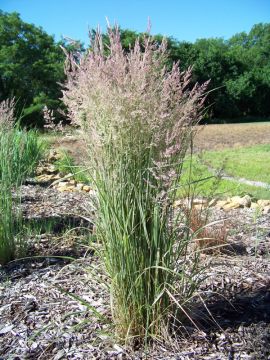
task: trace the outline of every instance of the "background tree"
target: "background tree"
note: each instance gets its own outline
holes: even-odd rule
[[[191,85],[193,85],[197,82],[203,84],[207,79],[211,79],[207,101],[208,109],[207,118],[213,118],[216,123],[222,119],[229,121],[238,121],[248,116],[259,117],[270,117],[270,108],[268,104],[270,103],[270,24],[258,24],[253,27],[249,33],[244,32],[237,34],[227,41],[221,38],[198,39],[195,43],[185,42],[180,42],[171,37],[167,38],[169,55],[169,65],[171,66],[173,62],[178,61],[182,70],[186,70],[189,66],[193,66],[193,77]],[[127,44],[134,44],[133,40],[138,34],[129,30],[121,30],[121,39],[125,49],[128,50]],[[153,36],[157,42],[161,42],[162,36],[160,35]]]
[[[235,101],[242,116],[243,115],[251,115],[270,116],[270,109],[269,105],[270,101],[270,24],[258,24],[253,26],[250,32],[247,34],[243,32],[234,36],[228,41],[229,47],[228,57],[229,56],[240,64],[237,75],[226,80],[226,86],[229,94]]]
[[[51,109],[57,109],[61,104],[59,99],[61,96],[61,86],[58,82],[63,83],[65,78],[63,69],[64,59],[64,55],[58,44],[56,44],[53,37],[48,35],[40,28],[22,21],[18,13],[14,13],[8,14],[0,11],[0,100],[13,96],[17,98],[17,109],[23,117],[23,123],[38,125],[42,120],[41,113],[45,104]]]
[[[209,93],[206,104],[208,110],[206,114],[207,121],[244,121],[249,117],[260,119],[270,117],[270,24],[256,24],[249,33],[242,32],[226,40],[219,38],[200,39],[193,43],[178,40],[172,37],[167,37],[167,47],[168,55],[167,66],[170,68],[174,62],[179,61],[181,70],[186,70],[189,66],[193,66],[193,75],[190,87],[197,82],[202,85],[206,80],[211,79],[208,89]],[[47,34],[42,28],[23,22],[18,13],[5,13],[0,11],[0,101],[15,96],[17,100],[17,111],[23,115],[24,124],[37,125],[42,124],[42,110],[45,105],[50,109],[54,109],[57,120],[63,119],[63,115],[57,112],[59,108],[63,110],[64,106],[61,100],[62,94],[62,85],[65,81],[64,67],[65,57],[60,45],[64,46],[68,51],[76,54],[78,61],[85,49],[79,41],[64,41],[56,43],[53,37]],[[126,29],[120,29],[120,38],[124,52],[129,52],[135,43],[135,39],[139,37],[142,48],[145,34]],[[108,34],[102,34],[105,48],[109,43]],[[159,34],[153,36],[157,43],[161,43],[163,36]],[[90,30],[90,37],[95,38],[95,30]]]

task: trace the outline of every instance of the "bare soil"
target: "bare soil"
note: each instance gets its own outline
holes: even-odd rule
[[[207,125],[201,127],[198,132],[197,136],[195,140],[195,148],[202,150],[221,150],[225,148],[231,148],[244,147],[261,144],[270,144],[270,122],[268,123],[259,123],[229,124]]]
[[[53,142],[52,147],[55,149],[60,149],[65,152],[73,158],[75,163],[78,165],[82,165],[83,164],[87,161],[87,148],[85,143],[82,139],[81,141],[81,137],[80,133],[76,132],[72,135],[67,135],[59,137],[57,140]]]

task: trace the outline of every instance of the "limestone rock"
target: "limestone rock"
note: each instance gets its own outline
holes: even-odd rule
[[[48,183],[46,182],[50,183],[59,179],[60,179],[60,178],[59,174],[42,174],[36,177],[36,181],[40,183]]]
[[[252,202],[252,200],[250,196],[249,195],[245,195],[242,199],[242,202],[245,207],[250,207]]]
[[[264,215],[269,214],[270,214],[270,205],[266,206],[263,208],[263,213]]]
[[[68,182],[66,181],[61,181],[57,183],[56,182],[55,187],[63,187],[67,186]]]
[[[179,199],[174,202],[173,205],[174,208],[182,207],[187,208],[191,208],[191,206],[195,208],[197,207],[199,208],[206,207],[208,203],[208,200],[203,198],[198,198],[192,199],[192,200],[188,198],[183,198],[185,199]]]
[[[76,188],[79,190],[83,190],[83,187],[86,185],[82,183],[77,183]]]
[[[43,166],[39,166],[37,167],[35,172],[37,176],[39,176],[45,173],[44,167]]]
[[[258,200],[257,203],[260,207],[265,207],[270,205],[270,200]]]
[[[48,161],[51,162],[57,161],[57,160],[61,159],[62,155],[59,151],[55,150],[51,150],[49,153],[48,157]]]
[[[57,170],[55,166],[54,165],[46,164],[48,165],[39,166],[37,167],[36,172],[37,175],[48,174],[56,174],[57,172]]]
[[[227,211],[232,210],[230,209],[235,209],[243,207],[240,203],[239,205],[239,202],[230,202],[226,204],[223,207],[224,210]]]
[[[251,205],[251,197],[248,195],[243,196],[245,197],[236,196],[232,197],[231,200],[232,203],[237,203],[242,207],[250,207]]]
[[[73,186],[75,185],[69,185],[67,182],[65,185],[59,186],[56,188],[61,192],[73,192],[77,189]]]
[[[46,182],[52,180],[53,176],[54,175],[50,175],[42,174],[38,176],[37,175],[36,180],[39,182]]]
[[[86,192],[90,192],[91,188],[90,186],[86,185],[85,184],[82,188],[82,190]]]
[[[257,209],[261,207],[256,203],[252,202],[250,208],[253,209]]]
[[[235,196],[231,198],[227,198],[226,200],[221,200],[217,201],[216,206],[217,207],[221,209],[223,209],[227,211],[231,209],[235,209],[245,207],[250,207],[251,205],[251,198],[249,195],[245,195],[244,197],[239,196]]]
[[[217,200],[216,207],[217,207],[221,209],[224,208],[225,205],[231,203],[227,200],[219,200],[218,202]]]
[[[208,200],[203,198],[197,198],[193,199],[192,203],[194,206],[197,205],[201,205],[206,206],[208,202]]]
[[[73,179],[72,178],[69,182],[70,185],[75,185],[76,186],[77,185],[77,181]]]
[[[49,174],[56,174],[57,172],[57,170],[55,166],[53,165],[47,165],[49,166],[45,167],[45,171]]]

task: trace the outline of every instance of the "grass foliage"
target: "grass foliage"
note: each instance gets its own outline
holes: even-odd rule
[[[13,128],[8,130],[2,130],[0,133],[0,176],[1,182],[5,182],[14,185],[20,185],[26,178],[28,176],[32,175],[38,162],[41,158],[45,150],[43,144],[39,141],[37,132],[34,130],[27,131],[17,128]]]
[[[85,184],[89,184],[91,179],[89,175],[88,177],[87,170],[88,169],[84,166],[76,165],[76,164],[73,158],[67,152],[63,151],[62,151],[61,156],[62,154],[61,158],[55,161],[54,164],[59,172],[65,174],[73,174],[73,179],[77,181]]]
[[[6,102],[0,105],[0,212],[0,264],[4,264],[13,259],[20,254],[23,249],[22,222],[20,211],[20,199],[19,188],[26,177],[32,174],[39,160],[43,154],[44,146],[39,140],[36,132],[22,130],[17,126],[14,127],[12,107],[13,103]]]

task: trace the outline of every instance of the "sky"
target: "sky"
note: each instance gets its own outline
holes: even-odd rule
[[[102,30],[106,31],[106,16],[113,25],[116,21],[122,27],[141,32],[146,30],[149,16],[152,25],[151,34],[161,34],[167,36],[172,36],[178,40],[194,42],[198,38],[220,37],[227,39],[236,33],[243,31],[249,32],[254,24],[261,22],[270,22],[270,0],[0,0],[0,10],[7,12],[17,11],[24,21],[41,27],[48,33],[55,36],[55,40],[60,40],[62,36],[83,41],[87,46],[88,42],[88,28],[95,28],[99,24]]]

